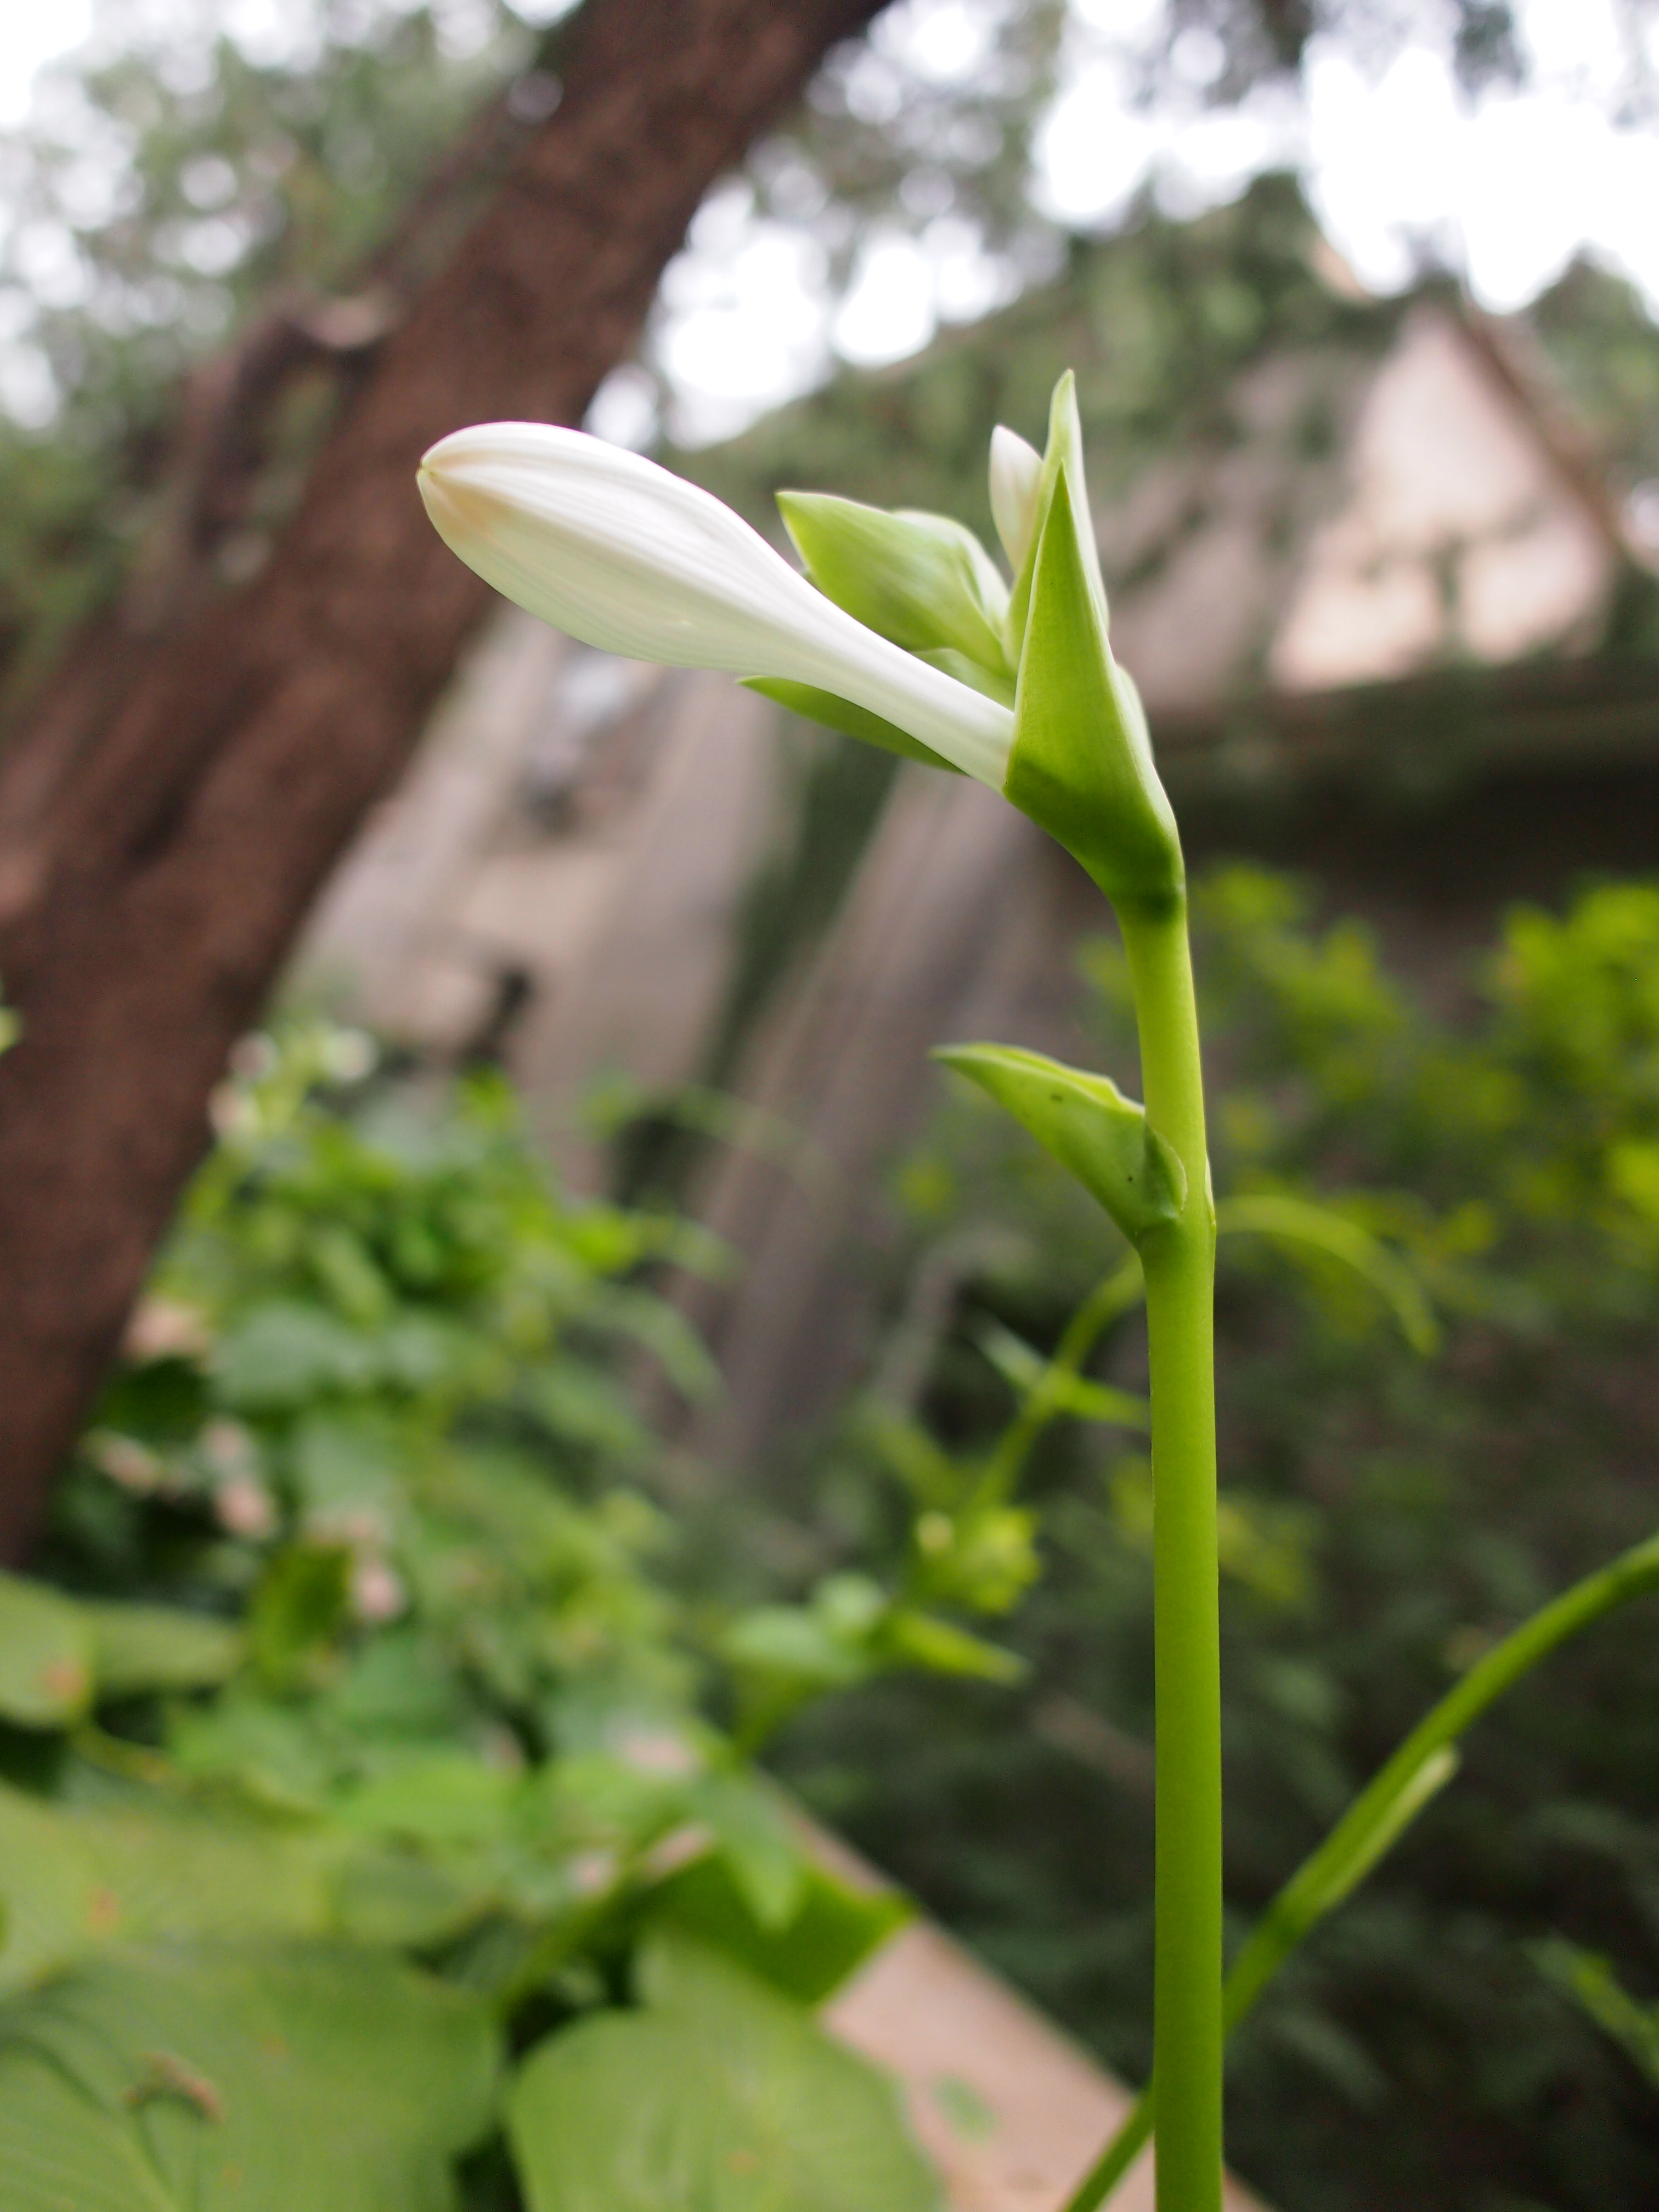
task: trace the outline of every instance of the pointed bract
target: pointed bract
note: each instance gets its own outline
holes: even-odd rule
[[[1180,1159],[1147,1125],[1144,1107],[1124,1097],[1109,1079],[1070,1067],[1035,1052],[992,1043],[941,1048],[933,1056],[979,1085],[1018,1121],[1100,1203],[1133,1244],[1178,1218],[1185,1203],[1187,1181]]]
[[[1061,473],[1049,503],[1036,557],[1016,707],[1016,734],[1005,787],[1006,797],[1071,851],[1114,902],[1162,902],[1181,893],[1185,871],[1174,816],[1157,772],[1143,709],[1133,684],[1111,656],[1100,599],[1092,587],[1087,551],[1092,538],[1074,522],[1068,475]]]
[[[1012,682],[1013,670],[1004,656],[1001,632],[1008,589],[972,532],[947,517],[914,512],[890,512],[828,495],[784,490],[776,495],[780,510],[812,584],[855,619],[908,651],[921,654],[950,650]]]
[[[1058,380],[1052,398],[1048,441],[1032,508],[1033,526],[1018,566],[1006,621],[1005,640],[1012,663],[1018,666],[1022,653],[1037,550],[1057,483],[1063,478],[1068,484],[1090,586],[1098,605],[1103,628],[1107,623],[1107,602],[1095,544],[1085,484],[1081,427],[1076,403],[1074,374],[1069,369]]]
[[[709,494],[638,455],[574,430],[536,423],[491,423],[455,432],[424,456],[419,485],[431,520],[451,549],[499,591],[543,619],[598,648],[647,660],[787,681],[849,701],[981,781],[1000,787],[1013,731],[1009,709],[866,629],[815,589],[743,520]]]

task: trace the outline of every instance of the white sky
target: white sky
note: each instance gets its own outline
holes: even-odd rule
[[[1433,53],[1413,49],[1371,81],[1340,54],[1313,52],[1303,111],[1260,103],[1244,113],[1205,114],[1200,90],[1215,58],[1196,32],[1176,54],[1194,88],[1190,112],[1147,117],[1127,107],[1115,47],[1156,21],[1160,0],[1075,0],[1067,83],[1041,137],[1039,197],[1051,213],[1082,228],[1105,227],[1150,173],[1177,211],[1231,196],[1256,169],[1275,160],[1301,161],[1327,232],[1364,282],[1382,291],[1407,283],[1425,248],[1463,270],[1477,297],[1498,312],[1522,307],[1585,246],[1633,276],[1659,313],[1659,132],[1613,126],[1597,99],[1617,80],[1623,57],[1609,0],[1519,0],[1536,81],[1524,95],[1496,90],[1471,107]],[[660,355],[675,394],[675,430],[696,439],[721,435],[823,376],[838,357],[870,364],[900,358],[925,343],[941,322],[972,320],[1007,295],[1012,278],[986,257],[969,226],[946,212],[915,236],[896,232],[871,240],[851,294],[832,322],[823,291],[821,252],[805,234],[757,218],[742,185],[715,194],[666,278]],[[968,74],[981,58],[991,0],[906,0],[878,26],[877,40],[941,82]],[[0,0],[0,125],[25,113],[33,70],[87,35],[91,0]],[[594,426],[632,443],[650,434],[641,379],[623,373],[605,395]]]
[[[41,64],[82,41],[90,29],[91,0],[50,0],[50,4],[26,5],[24,0],[0,0],[0,126],[18,122],[27,111],[33,74]]]

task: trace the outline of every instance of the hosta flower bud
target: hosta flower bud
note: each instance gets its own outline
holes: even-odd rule
[[[989,464],[989,491],[992,513],[999,538],[1016,574],[1020,570],[1037,526],[1043,459],[1018,433],[1000,424],[993,429]]]
[[[814,588],[740,518],[708,494],[641,456],[571,429],[536,423],[493,423],[460,430],[441,441],[423,459],[419,485],[433,524],[454,551],[495,588],[543,619],[597,648],[667,665],[719,670],[851,702],[875,724],[850,718],[867,735],[890,726],[941,759],[1000,789],[1012,740],[1009,708],[872,632]]]

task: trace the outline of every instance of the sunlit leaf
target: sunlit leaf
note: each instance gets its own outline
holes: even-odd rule
[[[299,1948],[125,1953],[80,1968],[0,2010],[0,2161],[7,2212],[444,2212],[455,2203],[450,2162],[488,2128],[499,2060],[495,2028],[481,2002],[369,1950]]]
[[[75,1602],[44,1585],[0,1572],[0,1717],[28,1728],[58,1728],[82,1716],[91,1704],[95,1678],[96,1637],[86,1612]]]
[[[164,1805],[82,1808],[43,1800],[0,1786],[0,1893],[6,1912],[3,1942],[0,1944],[0,1985],[15,1989],[115,1940],[145,1941],[165,1936],[224,1936],[260,1930],[317,1934],[330,1923],[329,1889],[323,1859],[308,1838],[293,1830]]]
[[[707,1826],[756,1922],[769,1931],[787,1927],[805,1895],[806,1865],[803,1843],[787,1820],[774,1792],[758,1778],[744,1772],[720,1772],[698,1778],[687,1794],[687,1808],[692,1817]]]
[[[118,1697],[146,1692],[182,1691],[216,1686],[228,1680],[241,1663],[246,1648],[243,1633],[234,1624],[173,1608],[134,1605],[87,1604],[82,1610],[93,1632],[94,1674],[98,1696]]]
[[[810,1860],[804,1865],[800,1902],[785,1927],[768,1927],[755,1916],[726,1858],[711,1852],[680,1869],[652,1893],[647,1909],[648,1918],[710,1945],[802,2003],[816,2005],[830,1996],[896,1930],[914,1916],[915,1907],[901,1891],[886,1887],[855,1888]]]
[[[550,2038],[530,2054],[509,2095],[508,2131],[531,2212],[934,2212],[938,2185],[903,2127],[894,2089],[863,2061],[831,2041],[802,2009],[728,1961],[682,1940],[648,1942],[640,1971],[644,2010],[599,2015]]]

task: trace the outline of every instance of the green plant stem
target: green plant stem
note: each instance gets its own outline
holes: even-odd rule
[[[1405,1740],[1322,1843],[1280,1890],[1246,1942],[1225,1981],[1224,2025],[1228,2033],[1247,2015],[1287,1956],[1319,1921],[1352,1893],[1453,1772],[1456,1740],[1513,1684],[1569,1638],[1622,1604],[1659,1589],[1659,1534],[1634,1547],[1555,1599],[1485,1656]],[[1153,2133],[1154,2094],[1149,2087],[1065,2208],[1065,2212],[1097,2212]]]
[[[999,1438],[980,1484],[980,1496],[998,1500],[1011,1496],[1040,1435],[1064,1407],[1064,1384],[1079,1374],[1100,1336],[1110,1324],[1139,1302],[1144,1287],[1139,1256],[1133,1254],[1101,1280],[1070,1318],[1049,1364]]]
[[[1147,1306],[1154,1496],[1154,1630],[1156,1694],[1154,2075],[1160,2086],[1156,2173],[1158,2212],[1219,2212],[1222,2183],[1222,1834],[1219,1652],[1213,1353],[1214,1215],[1207,1165],[1200,1047],[1184,898],[1118,910],[1134,994],[1148,1125],[1181,1159],[1188,1188],[1180,1218],[1141,1240]]]

